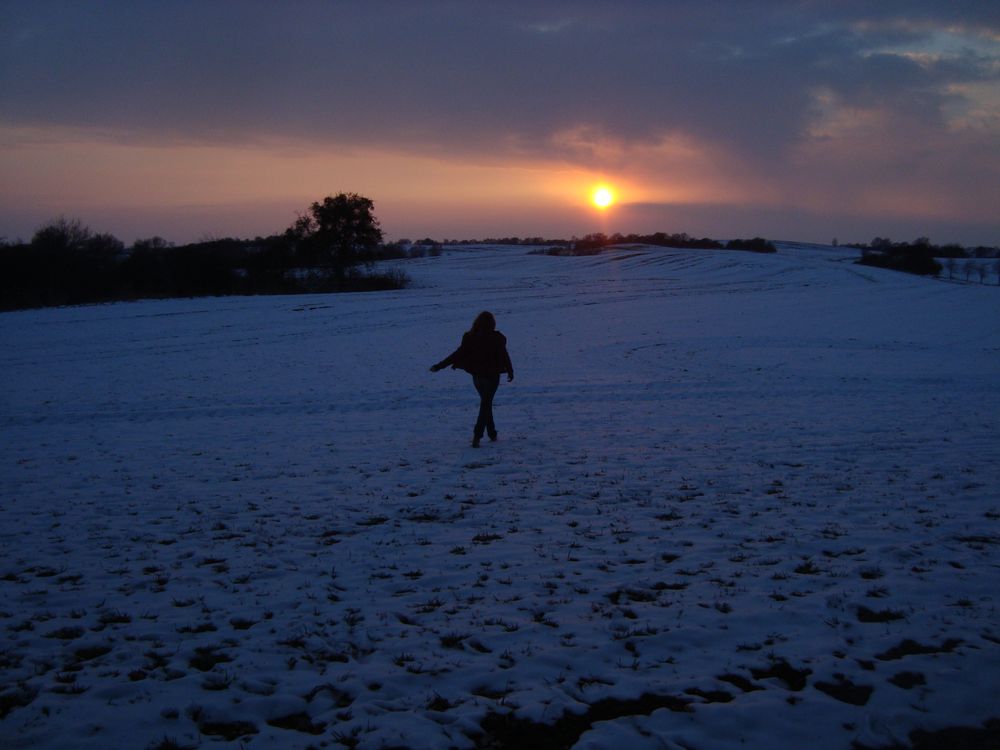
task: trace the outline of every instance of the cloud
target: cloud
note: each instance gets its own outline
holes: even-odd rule
[[[832,20],[804,14],[800,3],[770,3],[748,12],[725,3],[633,3],[603,14],[599,4],[541,3],[511,11],[503,4],[433,3],[158,3],[130,2],[7,4],[3,56],[3,114],[8,120],[113,127],[163,136],[180,133],[207,140],[259,133],[356,140],[393,140],[435,147],[504,143],[510,137],[543,144],[552,133],[586,125],[623,138],[656,138],[678,129],[711,140],[769,151],[796,139],[810,116],[811,93],[818,85],[839,90],[843,96],[877,95],[891,89],[903,98],[921,87],[941,86],[940,74],[896,56],[871,57],[858,20],[842,12]],[[927,34],[893,30],[892,41]],[[876,47],[888,33],[877,32]]]

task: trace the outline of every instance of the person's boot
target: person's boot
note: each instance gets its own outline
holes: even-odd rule
[[[472,448],[476,448],[480,447],[480,443],[481,437],[477,435],[474,435],[472,442]]]

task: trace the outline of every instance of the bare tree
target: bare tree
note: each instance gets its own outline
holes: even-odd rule
[[[957,260],[953,257],[949,257],[945,259],[945,266],[948,271],[948,278],[953,280],[955,271],[957,264]]]

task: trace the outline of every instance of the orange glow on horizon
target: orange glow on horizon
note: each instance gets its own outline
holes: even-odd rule
[[[594,230],[632,232],[690,229],[682,209],[718,206],[720,211],[744,211],[755,205],[776,213],[787,207],[818,211],[835,197],[846,215],[875,219],[973,221],[993,208],[990,190],[944,194],[922,182],[904,184],[885,175],[861,191],[853,181],[848,192],[832,182],[802,179],[769,180],[735,158],[712,160],[691,148],[691,154],[637,147],[616,164],[613,178],[607,171],[540,159],[433,155],[396,150],[276,138],[228,144],[135,139],[99,130],[0,126],[0,172],[9,178],[0,182],[0,236],[24,239],[56,216],[78,218],[98,231],[107,231],[127,240],[158,235],[180,244],[208,236],[266,236],[284,231],[311,202],[344,190],[373,198],[377,214],[388,237],[568,236]],[[880,121],[863,121],[860,131],[831,129],[797,147],[796,166],[837,174],[848,153],[863,154],[878,162],[863,137],[870,129],[882,137]]]

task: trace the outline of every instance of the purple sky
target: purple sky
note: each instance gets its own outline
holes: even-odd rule
[[[247,237],[281,231],[311,202],[345,190],[370,196],[388,237],[572,236],[594,231],[679,232],[717,237],[762,235],[774,239],[869,241],[874,235],[1000,245],[1000,2],[787,1],[527,2],[341,2],[0,0],[0,237],[27,238],[45,221],[64,214],[127,241],[156,234],[179,242],[211,236]],[[618,202],[602,213],[587,198],[598,182],[612,186]]]

